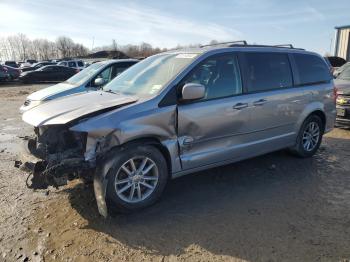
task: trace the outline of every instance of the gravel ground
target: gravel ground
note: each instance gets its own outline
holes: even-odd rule
[[[0,125],[0,261],[185,261],[349,261],[350,254],[350,131],[337,129],[326,136],[318,154],[310,159],[297,159],[282,151],[234,164],[186,176],[170,182],[160,202],[142,212],[105,219],[99,216],[93,194],[92,186],[76,181],[58,190],[52,188],[34,192],[25,187],[25,173],[13,167],[21,136],[31,134],[32,128],[21,121],[18,109],[27,94],[48,85],[24,86],[0,84]]]

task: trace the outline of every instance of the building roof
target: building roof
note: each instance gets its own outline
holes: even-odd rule
[[[350,25],[345,25],[343,26],[336,26],[335,29],[350,29]]]

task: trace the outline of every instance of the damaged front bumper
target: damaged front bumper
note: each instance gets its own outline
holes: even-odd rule
[[[50,186],[57,188],[61,186],[66,185],[68,181],[78,178],[82,178],[86,181],[94,181],[94,190],[99,213],[104,217],[108,216],[107,206],[105,198],[106,194],[107,181],[103,175],[103,170],[96,170],[96,162],[95,158],[89,158],[88,161],[80,149],[72,148],[49,154],[43,154],[43,151],[38,144],[38,137],[32,138],[26,137],[23,141],[19,155],[19,159],[15,162],[15,166],[28,173],[28,176],[26,182],[27,187],[35,190],[38,189],[46,189]],[[96,175],[97,173],[101,175]]]
[[[37,141],[32,138],[27,138],[23,141],[19,158],[15,163],[15,166],[28,173],[27,186],[33,189],[45,189],[52,185],[57,188],[60,186],[66,185],[68,181],[77,178],[84,176],[89,176],[91,172],[95,167],[94,161],[87,161],[82,157],[78,157],[71,155],[69,151],[50,155],[49,159],[44,159],[40,157],[40,154],[37,150]],[[31,181],[28,180],[31,176]]]

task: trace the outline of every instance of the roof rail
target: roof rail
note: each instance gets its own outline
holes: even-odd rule
[[[273,47],[282,47],[294,49],[293,45],[291,44],[280,44],[278,45],[273,45]]]
[[[212,46],[223,45],[228,45],[230,47],[238,44],[243,45],[248,45],[247,41],[243,40],[239,40],[237,41],[221,42],[212,44],[202,45],[201,44],[200,48]]]

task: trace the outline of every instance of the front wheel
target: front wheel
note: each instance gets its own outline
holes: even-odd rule
[[[114,158],[113,164],[107,174],[108,181],[107,188],[107,202],[112,213],[138,210],[151,205],[159,199],[165,187],[168,176],[168,171],[165,158],[157,148],[149,145],[144,146],[138,145],[140,146],[131,146],[123,149],[117,152]]]
[[[297,138],[296,145],[290,150],[295,154],[300,157],[304,158],[313,156],[316,152],[321,144],[324,131],[324,126],[322,120],[316,115],[311,115],[306,119],[302,125]]]

